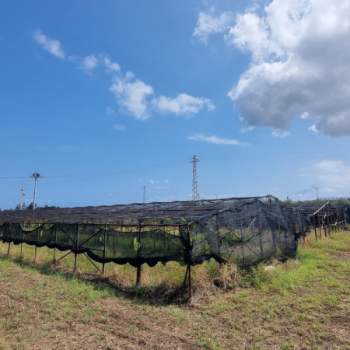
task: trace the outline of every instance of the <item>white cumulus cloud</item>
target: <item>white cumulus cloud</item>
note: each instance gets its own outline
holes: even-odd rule
[[[205,43],[207,42],[209,36],[225,32],[229,27],[229,25],[233,23],[233,18],[231,14],[227,12],[221,13],[220,15],[216,15],[213,13],[200,12],[198,18],[193,34],[193,36]]]
[[[290,136],[290,132],[288,131],[286,131],[277,129],[272,131],[272,136],[278,138],[285,138],[289,136]]]
[[[313,129],[332,136],[350,136],[350,71],[348,67],[350,59],[350,0],[331,1],[327,0],[270,0],[264,8],[260,9],[249,8],[244,12],[234,16],[234,24],[229,24],[226,12],[214,17],[211,13],[199,15],[194,35],[205,41],[211,33],[222,33],[226,43],[248,53],[251,58],[249,67],[241,76],[237,84],[227,94],[238,107],[246,126],[268,126],[274,129],[287,130],[295,119],[307,117],[313,120]]]
[[[350,2],[346,0],[329,1],[325,0],[272,0],[261,15],[249,12],[237,16],[236,23],[228,32],[226,36],[228,42],[250,53],[252,58],[251,64],[247,71],[243,73],[237,85],[230,90],[229,96],[238,106],[247,125],[266,126],[283,130],[288,129],[294,119],[307,115],[315,120],[315,125],[311,128],[332,136],[350,135],[350,71],[348,67],[350,56]]]
[[[62,48],[60,41],[56,40],[57,39],[52,39],[45,35],[42,31],[39,30],[34,33],[34,39],[40,46],[51,54],[58,58],[63,59],[65,59],[65,53]]]
[[[173,98],[162,96],[159,97],[154,100],[154,104],[157,110],[163,113],[170,113],[178,115],[189,115],[196,114],[203,109],[206,109],[210,111],[215,108],[213,104],[209,99],[201,97],[195,97],[184,93],[180,93],[177,97]]]
[[[124,73],[118,63],[112,60],[108,55],[103,53],[99,54],[92,54],[85,56],[71,55],[67,56],[68,62],[76,64],[81,69],[87,73],[91,74],[99,67],[104,68],[105,72],[111,77],[111,84],[109,89],[118,103],[119,107],[135,118],[141,120],[145,120],[151,117],[156,113],[171,115],[172,114],[186,116],[196,114],[203,110],[211,111],[215,108],[212,102],[208,98],[192,96],[186,93],[181,93],[174,97],[168,97],[160,94],[156,94],[152,86],[138,78],[131,72]],[[55,39],[51,39],[41,31],[37,31],[34,36],[35,41],[43,48],[58,58],[65,59],[66,55],[63,50],[59,41]],[[114,114],[114,110],[109,106],[105,112],[109,115]]]
[[[235,139],[228,138],[224,138],[213,135],[207,135],[202,133],[198,133],[188,137],[189,140],[202,142],[214,144],[219,145],[232,145],[236,146],[241,144],[239,140]]]
[[[152,86],[148,85],[142,81],[137,79],[130,72],[123,77],[118,77],[113,83],[110,88],[110,90],[116,98],[121,106],[124,108],[136,118],[142,120],[148,119],[150,116],[150,112],[149,107],[151,103],[150,100],[154,93]]]
[[[98,58],[94,55],[91,55],[84,57],[81,64],[82,68],[87,72],[90,73],[94,71],[98,65]]]

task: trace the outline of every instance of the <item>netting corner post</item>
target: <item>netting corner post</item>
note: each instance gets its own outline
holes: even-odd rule
[[[136,275],[135,288],[140,288],[141,284],[142,276],[142,265],[138,262],[137,266],[136,267]],[[137,240],[138,244],[137,249],[137,258],[139,259],[140,252],[141,248],[141,239],[142,225],[140,221],[139,223],[138,236]]]

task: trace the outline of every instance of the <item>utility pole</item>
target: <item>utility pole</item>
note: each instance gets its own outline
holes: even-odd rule
[[[197,169],[197,165],[200,161],[198,156],[197,155],[193,155],[191,162],[192,164],[192,200],[195,201],[200,199],[200,196],[198,190],[198,184]]]
[[[36,204],[37,188],[37,183],[39,178],[41,178],[41,176],[38,172],[34,172],[31,177],[34,181],[33,199],[32,205],[32,209],[35,210],[36,208]]]
[[[22,185],[20,189],[20,210],[24,210],[25,208],[25,194],[26,196],[25,191],[23,185]]]

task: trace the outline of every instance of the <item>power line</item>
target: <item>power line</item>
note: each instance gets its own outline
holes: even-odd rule
[[[185,165],[185,163],[181,162],[174,163],[169,164],[150,164],[144,167],[140,167],[128,168],[120,170],[113,172],[106,172],[95,174],[88,172],[88,174],[75,174],[55,175],[51,176],[49,175],[45,176],[45,179],[52,180],[64,180],[66,181],[72,179],[84,180],[100,178],[105,177],[112,177],[118,175],[131,173],[144,172],[149,170],[170,169],[175,168],[181,165]],[[28,176],[0,176],[0,180],[17,180],[28,179]]]

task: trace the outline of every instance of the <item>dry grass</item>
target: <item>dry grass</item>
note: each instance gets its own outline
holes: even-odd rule
[[[24,247],[24,261],[13,259],[19,252],[19,247],[12,249],[11,258],[6,258],[6,245],[0,246],[0,332],[0,349],[253,349],[350,349],[350,233],[344,232],[318,242],[311,241],[308,247],[300,249],[298,259],[284,264],[277,264],[272,271],[268,271],[262,266],[236,279],[237,286],[232,285],[232,276],[236,271],[219,269],[215,263],[211,262],[194,269],[195,295],[191,305],[157,304],[154,295],[148,299],[147,293],[162,284],[162,293],[181,284],[185,268],[177,264],[157,265],[154,269],[143,268],[143,289],[132,294],[135,270],[129,266],[108,266],[107,273],[120,288],[114,288],[102,281],[89,281],[86,273],[82,278],[63,272],[72,268],[72,259],[66,260],[56,272],[48,266],[53,252],[43,248],[38,250],[38,263],[32,267],[33,247]],[[79,257],[79,267],[82,272],[91,274],[94,269],[85,258]],[[221,287],[226,286],[226,290],[214,286],[213,281]]]

